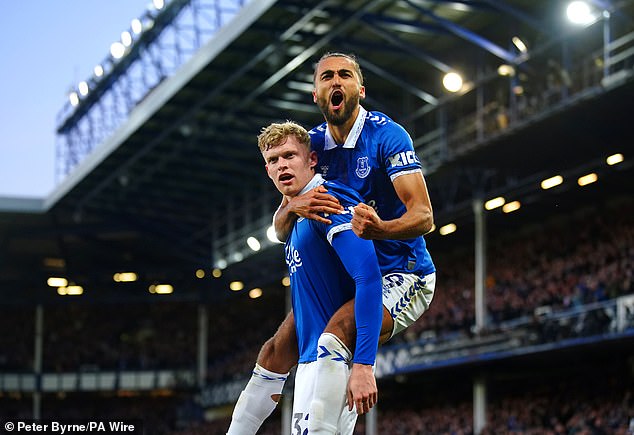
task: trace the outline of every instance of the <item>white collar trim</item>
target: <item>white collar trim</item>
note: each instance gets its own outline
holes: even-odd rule
[[[321,174],[317,173],[298,194],[299,195],[303,194],[314,188],[315,188],[321,185],[325,182]]]
[[[354,124],[344,144],[343,143],[343,148],[347,148],[351,149],[354,148],[363,128],[367,112],[361,105],[360,109]],[[326,129],[324,150],[329,150],[338,147],[334,140],[330,131],[329,127],[327,125]]]

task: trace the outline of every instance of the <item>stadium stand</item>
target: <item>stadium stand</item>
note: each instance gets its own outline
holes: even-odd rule
[[[390,114],[410,131],[425,170],[438,226],[456,222],[459,231],[444,237],[437,231],[425,236],[438,268],[438,291],[431,308],[415,325],[381,349],[377,365],[380,401],[373,419],[359,419],[355,434],[625,434],[634,432],[634,290],[633,286],[634,240],[631,125],[634,53],[633,1],[592,3],[604,7],[585,28],[561,25],[562,2],[512,0],[467,2],[373,0],[281,1],[171,0],[162,11],[150,12],[154,25],[136,41],[125,60],[115,63],[77,106],[67,105],[58,119],[61,184],[43,200],[0,198],[0,332],[0,366],[0,418],[86,418],[143,419],[147,433],[168,435],[224,434],[232,407],[253,366],[259,346],[274,331],[286,312],[282,248],[263,237],[279,199],[266,178],[253,141],[262,124],[290,118],[310,127],[322,119],[310,100],[312,60],[329,49],[357,52],[370,90],[364,105]],[[486,219],[486,318],[479,328],[475,306],[475,220]],[[286,397],[259,434],[284,434],[292,381],[286,388]],[[473,205],[499,195],[522,204],[513,214],[491,209],[478,216]],[[460,66],[468,80],[460,92],[451,95],[440,87],[441,74]],[[63,276],[85,288],[82,296],[66,296],[45,283],[50,276]],[[476,416],[476,388],[486,385],[485,420]],[[137,272],[136,282],[113,282],[114,272]],[[546,191],[540,181],[559,173],[564,183]],[[252,233],[262,241],[260,251],[250,250],[243,241]],[[173,295],[150,293],[161,283],[173,284]],[[229,292],[230,281],[243,280],[246,291]],[[582,186],[578,178],[593,173],[597,182]],[[192,44],[173,44],[182,29]],[[515,35],[529,43],[526,53],[511,38]],[[258,286],[263,296],[252,300],[246,293]]]

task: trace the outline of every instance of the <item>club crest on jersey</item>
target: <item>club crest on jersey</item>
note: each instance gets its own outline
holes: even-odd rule
[[[357,166],[355,171],[356,175],[360,178],[364,178],[367,177],[370,172],[371,169],[368,160],[368,156],[363,156],[365,157],[359,157],[357,161]]]

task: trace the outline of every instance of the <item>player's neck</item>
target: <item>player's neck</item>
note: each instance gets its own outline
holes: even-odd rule
[[[359,113],[359,106],[358,106],[344,124],[340,125],[334,125],[328,122],[328,126],[331,135],[336,144],[340,145],[344,144],[350,132],[356,121],[357,117]]]

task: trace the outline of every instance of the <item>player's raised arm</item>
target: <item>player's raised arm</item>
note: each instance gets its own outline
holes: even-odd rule
[[[273,220],[276,236],[280,241],[285,241],[289,234],[297,217],[300,216],[318,221],[323,223],[330,224],[330,220],[320,215],[319,213],[334,214],[338,213],[343,209],[337,199],[333,196],[327,193],[327,189],[323,186],[319,186],[310,190],[305,193],[292,198],[284,197],[279,207],[274,216]]]

